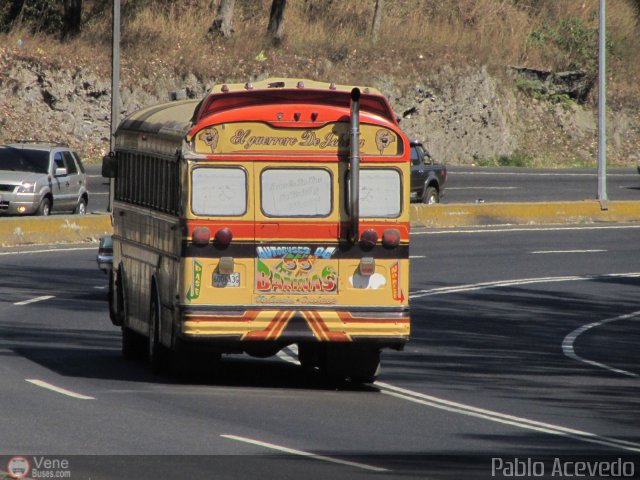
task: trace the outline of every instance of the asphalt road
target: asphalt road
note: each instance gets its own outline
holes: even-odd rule
[[[188,477],[235,478],[507,478],[503,469],[494,477],[490,468],[515,459],[586,458],[625,459],[640,472],[640,254],[640,228],[636,225],[604,225],[583,227],[412,231],[411,266],[412,339],[405,351],[384,353],[382,374],[374,386],[329,385],[315,375],[303,375],[292,351],[265,361],[242,356],[225,357],[221,377],[184,379],[156,376],[143,363],[125,361],[119,354],[119,331],[110,325],[105,298],[106,277],[95,266],[95,247],[79,246],[77,250],[43,251],[46,247],[32,247],[32,254],[4,248],[0,253],[0,412],[0,470],[11,455],[38,455],[68,460],[75,478],[150,478]]]
[[[448,167],[448,176],[443,203],[473,203],[477,201],[492,202],[576,201],[596,198],[598,189],[597,172],[592,169],[534,169],[500,168],[458,167]],[[607,192],[610,200],[640,200],[640,176],[635,169],[617,169],[609,169],[607,180]],[[100,176],[100,166],[88,165],[87,170],[90,188],[89,212],[106,211],[108,200],[108,181]]]
[[[480,201],[491,202],[573,201],[591,199],[596,199],[598,191],[598,178],[596,169],[541,169],[458,167],[453,166],[448,168],[449,173],[443,201],[447,203],[466,203]],[[640,200],[640,176],[636,169],[613,168],[607,171],[607,192],[609,200]]]

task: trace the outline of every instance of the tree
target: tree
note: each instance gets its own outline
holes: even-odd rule
[[[286,6],[286,0],[273,0],[272,3],[268,28],[267,33],[275,45],[282,43],[281,42],[283,37],[283,27],[284,13]]]
[[[64,0],[63,29],[62,34],[63,38],[73,37],[79,34],[81,29],[82,0]]]
[[[373,43],[377,42],[382,16],[384,5],[384,0],[376,0],[373,20],[371,34],[371,38]]]
[[[214,36],[228,37],[233,33],[232,23],[235,0],[221,0],[218,6],[215,19],[209,28],[208,32]]]

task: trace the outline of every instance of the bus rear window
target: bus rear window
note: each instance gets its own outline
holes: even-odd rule
[[[191,208],[194,215],[213,216],[236,216],[245,214],[247,209],[247,176],[245,171],[240,168],[199,167],[192,171],[192,189]]]
[[[359,208],[361,217],[383,217],[394,218],[399,216],[401,212],[401,203],[402,197],[400,171],[393,169],[369,169],[363,168],[360,172],[360,193]]]
[[[279,217],[322,217],[327,216],[331,213],[332,205],[332,182],[331,175],[328,170],[317,168],[272,168],[263,171],[261,177],[261,203],[264,214],[268,216]]]

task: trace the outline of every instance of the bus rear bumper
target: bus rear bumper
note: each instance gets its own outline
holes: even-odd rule
[[[280,344],[330,342],[360,342],[376,344],[382,347],[401,348],[409,340],[410,326],[409,309],[351,310],[268,310],[259,309],[235,311],[207,310],[191,308],[184,308],[181,313],[179,335],[181,339],[225,344],[262,342]]]

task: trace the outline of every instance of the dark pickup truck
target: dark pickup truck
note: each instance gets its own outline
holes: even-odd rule
[[[439,203],[443,195],[447,174],[446,166],[441,164],[435,164],[430,154],[424,147],[421,141],[414,140],[410,142],[411,150],[411,189],[410,193],[412,201],[420,201],[427,204]]]

